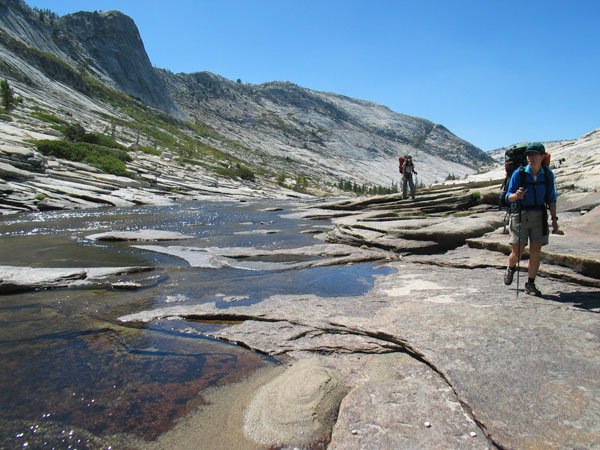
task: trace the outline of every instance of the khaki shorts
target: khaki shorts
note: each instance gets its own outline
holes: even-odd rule
[[[521,244],[525,245],[529,242],[541,243],[544,245],[548,244],[549,238],[548,234],[543,234],[543,225],[544,213],[540,210],[523,210],[521,213],[521,224],[519,224],[519,213],[514,213],[510,215],[510,238],[509,243],[514,244],[519,244],[519,228],[520,230],[520,240]]]

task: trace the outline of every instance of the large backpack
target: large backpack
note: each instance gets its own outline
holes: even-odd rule
[[[499,195],[498,203],[501,210],[509,210],[511,205],[506,202],[506,194],[514,171],[521,167],[525,167],[527,163],[525,152],[529,142],[516,144],[509,147],[505,152],[505,178],[501,186],[501,191]]]
[[[505,152],[505,178],[501,186],[501,190],[498,201],[500,209],[508,211],[512,206],[506,202],[506,194],[514,171],[521,168],[521,181],[520,185],[523,186],[525,179],[523,169],[527,164],[527,160],[525,152],[527,147],[530,143],[526,142],[527,143],[515,144],[509,147]],[[542,169],[547,169],[550,165],[550,154],[545,152],[542,164]],[[548,185],[547,188],[548,193]]]
[[[399,172],[402,174],[404,174],[404,159],[403,157],[399,157]]]
[[[541,170],[544,172],[544,182],[527,183],[526,179],[525,168],[527,164],[527,159],[525,154],[528,143],[514,144],[505,151],[505,168],[506,176],[501,186],[501,190],[498,201],[500,209],[506,211],[504,222],[504,233],[506,234],[509,221],[509,213],[518,211],[518,201],[510,204],[506,201],[506,194],[514,171],[518,169],[520,173],[520,179],[519,186],[525,186],[531,184],[545,184],[545,192],[544,205],[534,205],[534,209],[542,206],[543,214],[543,231],[544,235],[548,234],[547,213],[549,206],[548,200],[551,187],[549,172],[548,168],[550,164],[550,154],[545,152]]]

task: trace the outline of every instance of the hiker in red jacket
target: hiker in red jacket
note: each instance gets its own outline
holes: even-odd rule
[[[410,185],[411,196],[414,201],[415,198],[415,185],[413,179],[413,173],[415,174],[417,173],[414,167],[411,155],[407,155],[404,159],[402,166],[401,172],[403,175],[403,199],[407,199],[407,185]]]

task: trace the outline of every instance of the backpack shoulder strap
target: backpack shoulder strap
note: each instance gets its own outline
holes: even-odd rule
[[[522,166],[519,167],[520,177],[520,183],[519,187],[524,187],[526,184],[526,175],[525,168]]]
[[[545,187],[545,191],[544,202],[547,207],[549,207],[550,182],[550,172],[548,168],[546,166],[542,165],[542,170],[544,171]]]

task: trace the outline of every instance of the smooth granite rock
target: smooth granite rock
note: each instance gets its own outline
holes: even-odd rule
[[[0,177],[7,179],[30,179],[34,176],[29,172],[25,170],[20,169],[8,163],[0,162]]]
[[[594,375],[600,372],[600,315],[591,311],[591,305],[600,306],[598,289],[546,279],[539,280],[538,285],[544,293],[544,298],[530,297],[502,284],[502,271],[496,268],[464,269],[398,261],[387,265],[396,269],[395,273],[378,277],[373,290],[361,297],[323,298],[314,295],[272,296],[254,305],[220,309],[214,304],[192,305],[181,303],[173,307],[146,311],[122,317],[123,321],[149,321],[178,317],[242,320],[242,324],[230,326],[213,333],[215,337],[271,354],[289,354],[298,357],[319,354],[333,363],[339,355],[394,354],[404,353],[423,363],[439,375],[439,379],[417,376],[410,382],[415,386],[390,384],[383,387],[370,380],[365,365],[355,364],[345,372],[353,392],[342,403],[332,443],[342,448],[354,441],[386,448],[413,444],[425,448],[550,448],[593,448],[600,445],[600,378]],[[427,405],[446,402],[445,398],[461,407],[464,413],[449,414]],[[397,411],[410,426],[383,427],[381,423],[391,423],[390,411]],[[383,397],[385,392],[394,393],[400,406],[390,405]],[[423,419],[405,403],[414,401],[424,413]],[[586,307],[578,307],[573,301],[586,298]],[[432,428],[414,428],[429,421]]]
[[[123,267],[77,268],[41,268],[6,266],[0,266],[0,293],[9,293],[13,292],[64,287],[86,284],[97,283],[103,279],[115,275],[130,274],[152,270],[154,268],[148,267]]]
[[[302,447],[329,440],[330,433],[336,418],[339,405],[347,390],[339,373],[333,368],[324,366],[321,360],[313,358],[301,360],[292,364],[287,370],[259,388],[248,405],[245,416],[243,429],[246,435],[253,440],[270,447],[293,446]]]
[[[342,401],[339,417],[333,430],[331,442],[327,449],[345,450],[373,448],[382,449],[406,449],[413,448],[437,450],[441,448],[456,449],[486,449],[495,448],[475,422],[470,418],[452,389],[436,372],[426,365],[403,353],[367,356],[363,358],[368,381],[355,387]]]
[[[154,245],[135,245],[134,247],[145,250],[172,255],[184,259],[193,267],[215,268],[230,267],[249,270],[287,270],[304,268],[365,262],[384,261],[396,259],[395,255],[384,252],[378,249],[367,249],[339,244],[322,244],[288,249],[259,249],[252,247],[226,247],[222,248],[208,247],[164,246]],[[247,262],[248,257],[253,259]],[[260,261],[262,257],[266,261]]]

